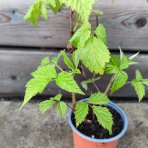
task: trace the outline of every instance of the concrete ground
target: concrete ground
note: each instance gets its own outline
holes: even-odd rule
[[[55,109],[51,110],[44,114],[40,114],[38,110],[38,103],[30,103],[21,111],[18,110],[20,106],[21,102],[5,101],[0,101],[0,148],[72,148],[72,140],[71,131],[67,123],[66,117],[64,120],[59,118],[55,113]],[[124,109],[127,114],[129,121],[129,127],[127,132],[125,136],[120,140],[118,148],[148,148],[148,103],[116,103]]]

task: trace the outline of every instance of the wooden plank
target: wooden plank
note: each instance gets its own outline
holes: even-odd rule
[[[67,42],[69,38],[69,32],[68,11],[65,9],[62,10],[59,15],[55,16],[49,11],[49,20],[47,21],[41,20],[38,27],[33,27],[23,21],[23,17],[29,7],[35,0],[7,0],[3,1],[0,1],[0,46],[21,46],[44,47],[65,47]],[[115,0],[114,4],[111,3],[110,0],[96,1],[95,5],[95,9],[99,9],[104,11],[104,15],[98,17],[98,21],[106,26],[108,32],[109,40],[108,38],[109,47],[112,49],[117,49],[118,45],[125,49],[130,50],[139,50],[147,51],[148,44],[147,39],[148,41],[148,26],[147,22],[148,18],[148,3],[144,0],[130,0]],[[94,27],[96,24],[96,16],[92,16],[90,19]]]
[[[55,56],[58,52],[54,50],[55,51],[48,51],[50,52],[44,51],[38,51],[34,50],[30,51],[25,49],[15,50],[11,50],[7,48],[2,48],[0,51],[0,95],[11,95],[15,96],[20,95],[24,95],[24,87],[27,81],[31,78],[30,73],[35,70],[40,62],[40,61],[44,56],[48,55],[51,57]],[[131,67],[128,71],[129,74],[130,72],[130,79],[134,77],[134,71],[139,68],[142,72],[144,77],[148,77],[147,75],[148,71],[148,54],[141,54],[135,59],[140,63],[137,65],[135,65]],[[126,98],[134,97],[136,96],[134,91],[132,87],[130,85],[126,85],[125,87],[116,93],[111,96],[116,97],[128,97]],[[50,83],[52,84],[49,84],[44,94],[53,95],[57,94],[58,93],[62,91],[60,89],[56,87],[54,83]],[[105,77],[99,80],[97,84],[101,88],[100,90],[104,91],[105,88],[110,78],[110,77],[106,76]],[[64,94],[64,97],[69,97],[72,95],[71,94],[64,91],[61,92]],[[61,59],[60,64],[64,69],[66,69],[66,68]],[[80,76],[78,76],[77,81],[79,82],[83,80]],[[146,95],[148,98],[148,90],[147,88]],[[89,75],[90,76],[91,75],[87,73],[87,75]]]

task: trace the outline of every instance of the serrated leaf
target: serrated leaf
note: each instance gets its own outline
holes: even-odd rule
[[[120,52],[120,68],[121,70],[126,69],[129,67],[129,59],[126,57],[121,48],[119,48]]]
[[[89,38],[91,33],[91,25],[88,23],[86,23],[82,25],[75,33],[70,40],[70,44],[76,47],[78,48],[76,49],[80,49],[83,48],[86,42]]]
[[[138,80],[133,80],[132,82],[132,86],[133,86],[138,96],[139,100],[140,101],[141,101],[145,94],[145,90],[144,85],[140,82],[136,81]]]
[[[75,10],[80,17],[83,23],[84,22],[88,22],[89,16],[91,14],[93,3],[94,5],[94,0],[59,0],[67,6],[67,7],[71,7],[72,10]]]
[[[40,13],[42,17],[46,20],[48,19],[48,15],[46,7],[44,0],[43,0],[41,4],[40,5]]]
[[[81,102],[76,104],[74,115],[75,113],[76,126],[78,127],[85,119],[88,113],[89,107],[88,109],[88,104],[85,102]]]
[[[50,109],[52,106],[58,103],[57,101],[61,101],[60,100],[62,96],[61,94],[57,94],[55,97],[51,98],[49,99],[51,100],[46,100],[40,103],[39,105],[39,109],[41,113],[43,113]]]
[[[62,117],[64,117],[65,116],[67,111],[67,107],[66,103],[65,103],[62,101],[58,103],[57,106],[57,113]]]
[[[60,4],[60,0],[46,0],[47,5],[48,5],[53,12],[55,14],[56,14],[61,10],[64,5],[61,3]]]
[[[37,0],[29,9],[26,14],[24,18],[25,21],[29,21],[32,25],[37,25],[38,21],[41,15],[44,19],[46,19],[48,18],[48,16],[46,8],[44,1],[45,0]]]
[[[61,55],[63,55],[64,61],[67,66],[71,69],[74,70],[75,68],[73,64],[66,54],[64,50],[63,52],[62,50]]]
[[[88,87],[88,84],[92,83],[100,79],[100,77],[96,77],[98,78],[87,79],[89,80],[83,81],[81,83],[82,86],[86,91]]]
[[[46,80],[48,80],[46,81],[53,79],[51,78],[56,78],[57,74],[56,69],[55,71],[55,66],[53,65],[47,65],[39,67],[36,71],[31,73],[32,76],[41,80],[43,79],[43,81]]]
[[[88,103],[96,105],[101,105],[108,104],[110,101],[108,97],[103,93],[97,92],[99,93],[92,94],[89,99],[88,102]]]
[[[72,56],[73,61],[76,68],[77,68],[80,60],[81,50],[75,50]]]
[[[97,106],[93,106],[92,108],[94,113],[96,116],[99,123],[103,128],[108,130],[110,135],[112,134],[112,130],[113,122],[112,114],[110,112],[108,108],[104,107]]]
[[[141,74],[139,70],[136,70],[136,79],[137,81],[141,81],[143,79]]]
[[[102,40],[105,45],[107,45],[107,39],[106,30],[103,24],[99,24],[96,30],[96,34],[98,37],[98,38]]]
[[[61,88],[69,92],[77,93],[80,94],[84,94],[84,93],[79,87],[71,74],[67,72],[63,71],[64,72],[59,73],[56,79],[55,80],[56,84]]]
[[[61,52],[59,52],[59,54],[51,59],[51,62],[55,64],[56,65],[57,65],[61,56]]]
[[[50,63],[49,58],[48,56],[47,56],[43,58],[40,65],[42,66],[46,65]]]
[[[119,66],[120,68],[120,61],[119,57],[115,55],[111,55],[111,57],[109,63],[106,64],[105,71],[107,74],[114,74],[119,72],[120,71]]]
[[[122,71],[118,73],[117,72],[116,77],[112,86],[111,91],[111,95],[113,93],[125,85],[128,79],[128,76],[126,72]]]
[[[51,78],[55,78],[57,74],[56,73],[55,69],[53,65],[47,65],[45,66],[39,67],[36,71],[32,73],[32,75],[34,78],[29,81],[26,86],[25,95],[23,103],[20,109],[26,104],[29,102],[32,97],[39,93],[43,93],[42,92],[50,81],[53,79]]]
[[[109,51],[108,49],[104,43],[99,39],[98,39],[95,37],[91,37],[86,43],[86,45],[81,50],[81,55],[80,57],[83,63],[90,71],[90,72],[94,73],[93,72],[97,73],[102,74],[104,73],[105,65],[108,61],[109,63],[110,55]]]

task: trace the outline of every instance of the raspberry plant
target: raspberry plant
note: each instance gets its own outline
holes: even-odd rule
[[[29,102],[31,98],[38,94],[43,92],[45,88],[49,83],[54,81],[57,86],[63,90],[72,93],[72,106],[62,101],[62,94],[58,94],[51,98],[40,103],[39,108],[40,112],[44,113],[55,105],[58,113],[61,117],[65,116],[68,106],[72,109],[75,116],[76,126],[78,127],[81,123],[85,121],[90,108],[91,108],[99,123],[103,128],[108,130],[111,135],[112,133],[113,117],[109,110],[105,105],[111,101],[108,96],[117,91],[122,87],[127,84],[131,84],[134,88],[137,94],[140,102],[145,94],[145,85],[148,86],[148,79],[144,79],[141,74],[139,70],[136,71],[136,76],[132,81],[128,81],[128,75],[125,70],[129,68],[132,65],[137,63],[132,60],[138,55],[138,53],[130,57],[127,57],[120,48],[120,57],[116,55],[111,54],[107,46],[107,36],[105,27],[101,24],[98,25],[95,30],[93,30],[89,21],[89,16],[93,13],[102,14],[101,10],[93,10],[94,0],[37,0],[30,8],[24,18],[28,21],[33,25],[37,25],[40,17],[42,17],[47,20],[48,18],[48,14],[47,10],[48,6],[56,15],[64,6],[71,10],[69,14],[70,18],[69,20],[70,24],[70,32],[71,38],[69,39],[67,49],[71,52],[71,57],[70,59],[65,50],[61,51],[57,56],[53,57],[45,57],[41,62],[39,66],[36,71],[31,74],[33,78],[27,83],[26,88],[25,94],[24,101],[21,108]],[[95,82],[100,80],[103,74],[111,75],[111,79],[106,89],[103,93],[99,89]],[[85,91],[89,91],[90,95],[88,102],[77,102],[76,99],[75,94],[85,95]],[[64,59],[64,63],[67,65],[68,71],[63,70],[59,65],[59,61],[60,57]],[[77,75],[82,75],[84,79],[80,84],[77,84],[75,77]],[[84,67],[92,73],[92,78],[88,79],[84,71]],[[96,93],[91,93],[90,84],[94,85],[96,89]],[[73,28],[73,19],[72,19],[74,15],[76,15],[75,25]]]

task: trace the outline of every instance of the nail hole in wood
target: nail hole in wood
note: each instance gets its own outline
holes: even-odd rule
[[[10,76],[12,80],[17,80],[17,76],[16,75],[12,75]]]
[[[147,22],[146,18],[140,17],[142,18],[137,19],[135,23],[137,27],[141,28],[145,26],[147,23]]]
[[[12,10],[12,14],[15,14],[16,10]]]

